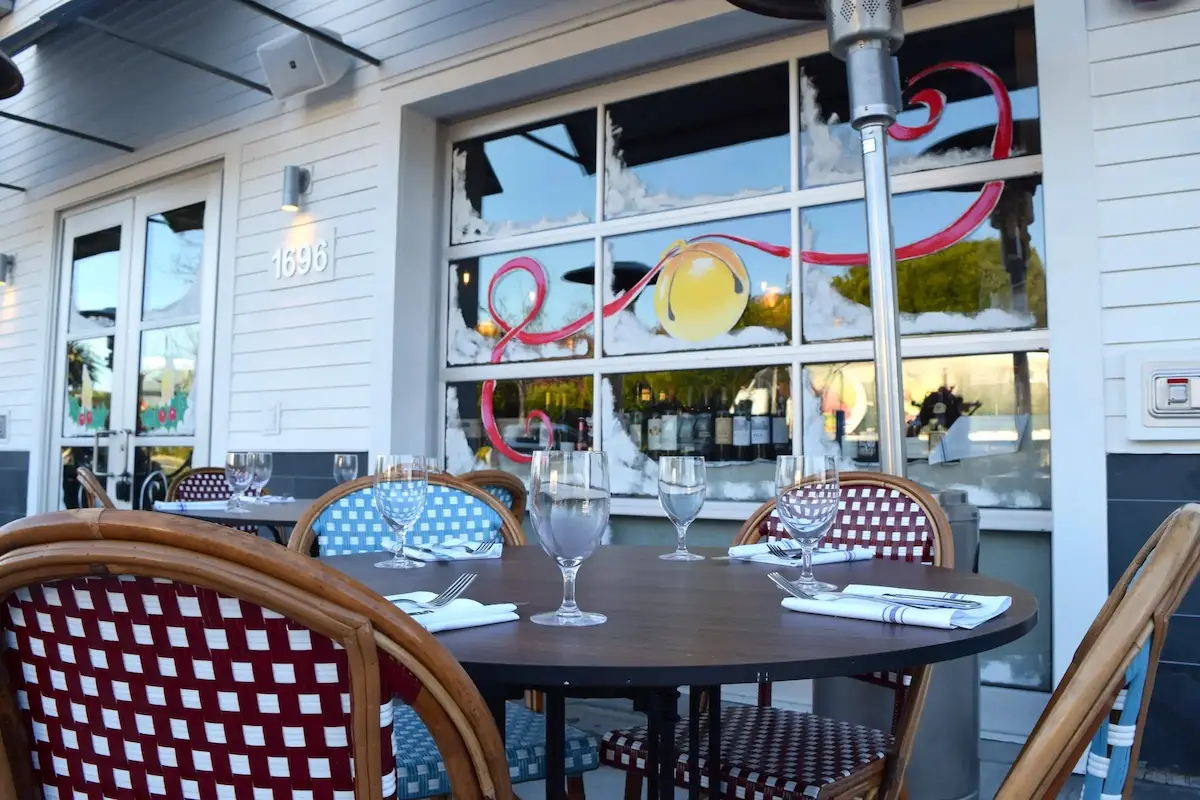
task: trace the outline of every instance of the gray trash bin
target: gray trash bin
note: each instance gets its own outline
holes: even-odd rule
[[[934,666],[916,741],[906,776],[910,796],[922,800],[979,800],[979,670],[977,657],[968,657]],[[885,730],[890,729],[893,707],[891,690],[846,678],[814,680],[814,709],[817,714]],[[933,494],[947,514],[953,532],[956,569],[975,572],[978,568],[979,534],[979,510],[966,501],[966,492],[958,490],[944,490]]]

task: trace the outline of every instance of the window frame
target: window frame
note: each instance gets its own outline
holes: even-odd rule
[[[626,373],[661,371],[663,355],[670,355],[672,367],[679,370],[744,366],[786,366],[798,377],[806,364],[873,360],[872,339],[804,343],[803,339],[800,247],[792,247],[791,282],[793,295],[790,343],[742,348],[605,356],[603,319],[592,324],[593,354],[588,357],[449,366],[448,360],[452,263],[459,260],[592,240],[597,268],[604,263],[604,239],[621,235],[782,212],[790,213],[791,246],[800,241],[800,215],[803,209],[864,199],[863,181],[801,188],[799,76],[801,61],[829,50],[824,29],[731,53],[707,57],[456,123],[445,128],[442,223],[437,232],[438,304],[438,458],[445,458],[447,386],[454,383],[590,375],[593,381],[593,415],[601,413],[601,381],[606,377]],[[608,219],[604,217],[606,108],[620,101],[778,64],[787,65],[789,84],[789,186],[784,192]],[[596,172],[595,203],[591,222],[451,245],[450,241],[454,143],[539,123],[590,109],[596,110]],[[900,339],[903,359],[1049,351],[1050,327],[1038,329],[907,335]],[[1041,153],[894,175],[891,180],[894,196],[987,182],[1044,175]],[[981,524],[988,529],[1050,533],[1051,509],[983,508]],[[1011,7],[978,9],[962,3],[946,4],[941,13],[921,15],[909,34],[1030,7],[1034,3],[1021,0]],[[760,502],[709,501],[699,518],[743,521]],[[657,501],[648,497],[613,497],[612,514],[622,516],[662,516]],[[595,311],[605,304],[603,280],[593,282]],[[791,380],[791,402],[800,409],[802,380]],[[595,447],[603,449],[603,426],[598,417],[594,427]],[[803,444],[803,425],[793,425],[793,448]]]

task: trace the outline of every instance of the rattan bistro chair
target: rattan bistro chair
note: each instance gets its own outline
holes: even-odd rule
[[[104,486],[89,468],[81,466],[76,468],[76,477],[83,490],[89,507],[115,508],[115,504],[107,492]]]
[[[810,714],[770,707],[770,684],[760,684],[759,706],[721,709],[722,796],[754,797],[758,800],[800,800],[804,798],[894,798],[904,796],[903,777],[924,703],[930,668],[922,665],[899,673],[862,675],[855,678],[893,690],[894,711],[891,731],[876,730]],[[953,567],[953,538],[948,520],[934,499],[915,483],[901,478],[873,473],[851,472],[841,474],[840,509],[824,545],[837,548],[873,547],[876,558]],[[646,763],[646,729],[642,728],[606,733],[601,746],[601,762],[627,771],[626,798],[640,798]],[[761,540],[778,540],[789,536],[777,517],[773,500],[756,510],[736,536],[734,544],[751,544]],[[688,720],[683,718],[676,727],[676,779],[678,786],[689,786]],[[699,759],[702,788],[707,789],[707,748],[703,746]]]
[[[500,470],[480,470],[463,473],[457,476],[460,481],[479,487],[496,498],[513,512],[519,522],[523,517],[526,507],[528,492],[520,478],[513,474]]]
[[[1051,800],[1056,797],[1086,749],[1087,755],[1083,800],[1133,797],[1133,786],[1144,724],[1169,621],[1200,571],[1200,505],[1189,504],[1174,512],[1147,541],[1112,592],[1079,647],[1067,671],[996,796],[996,800]]]
[[[0,798],[209,798],[294,797],[390,800],[398,791],[392,725],[393,699],[406,703],[437,743],[458,798],[512,800],[501,740],[484,701],[464,671],[434,637],[380,596],[330,568],[265,541],[202,522],[146,512],[88,509],[29,517],[0,529],[0,621],[6,643],[0,662]]]
[[[383,551],[383,540],[393,535],[373,504],[373,477],[367,476],[340,485],[316,500],[298,521],[288,545],[295,552],[310,554],[315,540],[321,555],[348,555]],[[447,474],[430,472],[428,496],[424,517],[410,536],[410,544],[429,545],[450,538],[466,537],[478,543],[499,536],[506,545],[526,545],[525,535],[516,517],[494,496],[476,486],[467,484]],[[440,796],[445,793],[445,777],[441,757],[417,717],[397,708],[396,725],[398,736],[397,756],[401,771],[424,776],[423,780],[400,793],[401,800]],[[506,750],[512,783],[540,780],[545,777],[545,718],[528,704],[512,702],[506,704]],[[569,796],[577,800],[585,797],[581,773],[599,768],[598,743],[593,736],[568,726],[565,744]]]

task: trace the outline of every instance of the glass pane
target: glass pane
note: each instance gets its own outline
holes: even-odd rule
[[[86,330],[90,328],[109,328],[115,326],[119,287],[121,231],[120,226],[77,237],[72,244],[72,260],[71,314],[68,324],[71,332]]]
[[[906,447],[909,478],[933,489],[953,488],[967,491],[969,502],[981,507],[1050,508],[1050,433],[1047,353],[1032,352],[943,358],[905,359],[902,366],[906,413]],[[875,392],[875,370],[872,362],[806,365],[802,390],[805,452],[839,454],[844,469],[878,470],[878,422]]]
[[[108,446],[101,446],[98,450],[98,462],[93,464],[93,448],[89,446],[61,448],[62,472],[62,485],[61,508],[72,509],[89,507],[85,494],[77,476],[77,468],[86,466],[95,473],[104,473],[108,471]],[[106,478],[98,478],[103,483]]]
[[[132,499],[134,509],[143,509],[152,510],[154,501],[166,499],[167,489],[176,476],[191,466],[193,451],[191,447],[135,447],[134,452],[133,490]]]
[[[781,192],[788,188],[790,171],[789,138],[788,68],[782,64],[621,102],[608,107],[605,171],[605,217],[612,218]]]
[[[532,452],[549,448],[568,450],[591,449],[593,438],[592,400],[593,389],[591,376],[578,376],[474,383],[466,382],[448,384],[447,391],[446,469],[453,474],[479,469],[499,468],[516,474],[527,480]],[[495,390],[491,393],[492,415],[485,418],[483,411],[489,396],[489,387]]]
[[[979,655],[981,682],[990,685],[1045,691],[1052,690],[1051,656],[1052,650],[1052,615],[1047,611],[1052,608],[1051,543],[1050,534],[1037,532],[982,531],[979,559],[979,570],[982,574],[1017,585],[1033,594],[1044,613],[1039,614],[1038,624],[1030,633],[1013,642]]]
[[[604,449],[609,459],[611,488],[614,494],[657,497],[657,457],[661,455],[701,455],[706,458],[709,499],[761,501],[773,497],[774,457],[792,453],[792,416],[789,367],[778,366],[627,374],[605,377],[602,386]]]
[[[607,355],[695,350],[788,343],[791,330],[790,216],[787,212],[627,235],[605,240],[606,291],[604,350]],[[638,285],[662,259],[666,259],[650,283],[639,289]]]
[[[893,223],[898,249],[897,275],[901,333],[913,334],[1041,328],[1047,325],[1043,202],[1040,177],[1009,180],[994,209],[970,232],[943,238],[940,232],[966,212],[976,197],[977,186],[901,195],[893,198]],[[869,268],[866,264],[866,233],[863,202],[853,202],[801,210],[804,338],[810,342],[869,337],[873,329],[870,306]]]
[[[455,144],[452,176],[451,243],[471,242],[592,221],[596,204],[596,111],[588,110],[550,121]]]
[[[205,202],[147,217],[147,223],[142,318],[147,321],[158,319],[199,316],[200,311],[200,286],[198,280],[201,268],[204,237]]]
[[[501,350],[499,361],[524,361],[588,356],[592,354],[592,317],[594,305],[594,242],[587,241],[452,262],[448,360],[451,365],[489,363],[494,350],[507,329],[520,326],[532,313],[533,319]]]
[[[988,17],[963,24],[910,34],[897,55],[907,109],[899,115],[888,142],[889,163],[896,174],[1039,153],[1040,147],[1037,70],[1032,9],[1006,15]],[[849,124],[849,102],[845,64],[831,55],[825,54],[801,61],[801,183],[806,187],[861,179],[861,139]],[[1011,114],[1002,123],[1001,108],[1011,105]],[[940,117],[930,114],[940,108]],[[994,88],[988,80],[999,80]]]
[[[144,331],[141,337],[138,395],[137,434],[158,436],[177,435],[191,435],[195,434],[194,403],[192,397],[200,333],[199,324]]]
[[[67,344],[66,398],[64,403],[63,436],[91,436],[95,431],[107,429],[111,410],[113,384],[112,377],[114,336],[73,341]]]

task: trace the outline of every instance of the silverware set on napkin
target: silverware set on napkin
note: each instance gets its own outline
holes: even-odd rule
[[[886,605],[896,605],[913,608],[929,609],[972,610],[981,608],[982,604],[977,601],[930,597],[897,593],[875,595],[833,592],[806,593],[798,586],[777,572],[770,572],[767,576],[774,584],[789,594],[799,599],[829,601],[848,599],[872,601]]]

